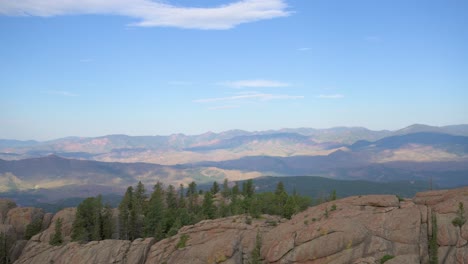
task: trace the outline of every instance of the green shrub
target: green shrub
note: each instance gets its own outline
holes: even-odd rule
[[[42,227],[42,218],[35,220],[29,224],[27,225],[25,233],[25,239],[27,240],[31,239],[31,237],[37,234],[41,231]]]
[[[334,204],[331,206],[331,210],[329,211],[335,211],[337,208],[336,204]]]
[[[265,221],[267,222],[266,223],[271,226],[277,226],[277,221],[269,219]]]
[[[186,247],[186,243],[190,237],[186,234],[182,234],[176,246],[177,249],[184,248]]]
[[[394,256],[392,255],[385,255],[385,257],[384,255],[380,261],[381,264],[382,264],[389,260],[394,258]]]
[[[459,202],[459,207],[457,211],[457,216],[454,220],[453,218],[452,224],[461,228],[465,223],[466,221],[466,219],[464,215],[465,211],[464,208],[464,204],[461,202]]]

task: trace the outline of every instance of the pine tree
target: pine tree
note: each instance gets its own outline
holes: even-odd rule
[[[278,183],[275,192],[275,199],[273,207],[274,207],[273,210],[274,214],[280,215],[284,215],[285,206],[288,199],[288,195],[286,191],[285,190],[284,185],[281,181],[279,182]]]
[[[154,237],[157,239],[161,239],[165,236],[163,230],[165,226],[163,222],[165,213],[164,196],[163,184],[159,182],[154,186],[154,190],[152,194],[148,205],[147,212],[145,216],[145,236],[150,237]]]
[[[457,216],[454,220],[453,218],[452,224],[461,228],[466,222],[466,219],[464,215],[465,211],[464,208],[464,204],[461,202],[459,202],[459,204],[457,212]]]
[[[38,218],[34,220],[29,224],[26,227],[24,238],[27,240],[28,240],[33,236],[37,234],[41,231],[42,227],[42,218]]]
[[[258,230],[257,232],[255,246],[251,254],[251,259],[249,263],[252,264],[260,264],[262,263],[261,259],[261,255],[262,239],[260,234]]]
[[[337,199],[336,190],[332,190],[332,191],[329,198],[330,201],[333,201]]]
[[[219,186],[217,182],[215,181],[214,180],[212,187],[210,191],[211,191],[213,195],[219,192]]]
[[[10,262],[9,252],[12,245],[12,241],[10,237],[4,233],[2,232],[0,232],[0,264],[9,264]]]
[[[133,187],[129,186],[127,189],[125,194],[118,208],[119,210],[119,235],[120,239],[128,240],[130,238],[131,226],[130,228],[131,223],[130,223],[132,207],[133,199]]]
[[[178,204],[178,208],[186,208],[186,201],[184,197],[184,185],[182,184],[180,184],[179,189],[179,195]]]
[[[251,197],[254,195],[255,189],[252,178],[250,179],[245,182],[244,181],[243,188],[243,195],[250,198]]]
[[[101,225],[102,239],[111,239],[112,237],[114,228],[112,207],[110,206],[107,202],[103,209],[102,214],[102,218],[101,216],[102,221]]]
[[[222,196],[225,198],[229,197],[231,193],[229,186],[228,180],[229,179],[225,178],[223,184],[222,192]]]
[[[294,197],[290,196],[286,198],[288,199],[287,200],[284,207],[283,211],[282,216],[288,219],[291,219],[291,216],[297,211],[296,209],[297,205],[295,201]]]
[[[103,223],[102,215],[103,211],[102,199],[100,195],[97,197],[92,197],[86,198],[83,202],[78,205],[75,219],[72,226],[72,240],[75,241],[86,242],[94,240],[101,240],[105,238],[102,231]]]
[[[435,212],[434,211],[431,215],[432,227],[432,237],[430,237],[429,246],[429,263],[432,264],[437,264],[439,263],[438,258],[438,251],[437,232],[438,232],[437,219]]]
[[[205,192],[202,208],[203,213],[206,218],[210,219],[214,219],[215,217],[216,208],[215,207],[213,203],[213,196],[211,192]]]
[[[232,196],[237,196],[240,192],[239,186],[237,181],[236,183],[235,181],[235,184],[232,189]]]
[[[62,227],[62,218],[58,218],[55,223],[55,232],[49,242],[49,244],[54,246],[58,246],[63,244]]]

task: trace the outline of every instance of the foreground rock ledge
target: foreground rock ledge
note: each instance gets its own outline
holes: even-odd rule
[[[254,219],[251,224],[246,224],[246,216],[236,216],[213,220],[206,220],[192,226],[183,227],[176,236],[156,242],[153,238],[139,239],[134,241],[110,240],[80,244],[71,242],[62,246],[52,247],[46,242],[56,217],[51,222],[49,228],[28,241],[16,263],[169,263],[249,263],[258,231],[262,237],[261,255],[264,263],[348,263],[359,264],[378,263],[386,255],[395,256],[386,264],[405,263],[429,263],[428,236],[432,231],[430,220],[435,213],[438,223],[439,263],[468,263],[468,226],[456,227],[450,222],[455,218],[459,201],[468,205],[468,187],[458,189],[418,193],[413,200],[399,201],[395,195],[374,195],[350,197],[312,207],[288,220],[265,215],[260,219]],[[66,209],[58,214],[71,216],[74,210]],[[184,246],[176,246],[183,235],[187,240]],[[71,232],[65,223],[65,234]],[[72,221],[73,217],[68,217],[68,221]]]

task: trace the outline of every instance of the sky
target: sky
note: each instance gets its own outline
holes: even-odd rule
[[[0,0],[0,139],[46,140],[70,136],[88,137],[115,134],[139,135],[198,134],[210,131],[218,132],[231,129],[260,130],[303,127],[324,128],[339,126],[361,126],[376,130],[385,129],[395,130],[415,123],[438,125],[468,124],[468,1],[458,0],[215,0],[198,1],[178,0],[152,1],[146,0]]]

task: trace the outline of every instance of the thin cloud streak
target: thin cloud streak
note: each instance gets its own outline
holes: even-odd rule
[[[226,97],[211,98],[201,99],[194,100],[193,102],[198,103],[207,103],[225,101],[233,101],[247,99],[253,99],[263,101],[277,100],[294,99],[302,99],[305,97],[303,96],[284,95],[280,95],[261,93],[256,93],[252,94],[244,94]]]
[[[235,88],[269,88],[286,87],[291,86],[291,84],[284,82],[277,81],[271,80],[257,79],[253,79],[251,80],[247,80],[229,81],[218,83],[221,85],[230,87]]]
[[[59,90],[46,90],[48,91],[44,91],[41,93],[52,95],[57,95],[69,97],[76,97],[80,95],[67,91]]]
[[[213,110],[211,111],[217,110],[232,109],[238,108],[241,106],[235,105],[223,105],[225,106],[221,106],[209,107],[208,110]]]
[[[192,85],[192,82],[184,81],[170,81],[169,80],[168,85],[177,86],[188,86]]]
[[[298,51],[307,51],[311,50],[311,48],[305,47],[301,48],[299,48]]]
[[[322,94],[318,96],[317,97],[317,98],[326,99],[337,99],[344,98],[344,95],[342,94]]]
[[[244,23],[289,16],[291,12],[287,10],[288,6],[284,0],[245,0],[210,8],[204,8],[182,7],[169,4],[165,1],[137,0],[116,0],[112,1],[86,0],[79,1],[69,0],[0,0],[0,15],[15,16],[35,16],[46,17],[70,15],[91,14],[98,15],[117,15],[135,18],[140,21],[130,24],[134,26],[151,27],[172,27],[192,29],[217,30],[223,30],[233,28]]]

